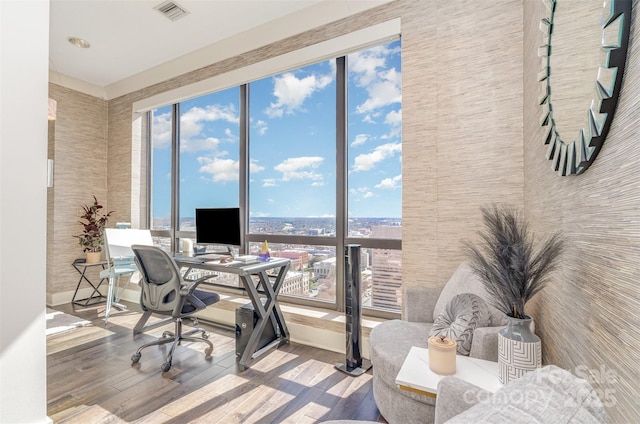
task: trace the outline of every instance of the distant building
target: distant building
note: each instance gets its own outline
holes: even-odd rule
[[[400,310],[402,303],[402,293],[401,250],[372,249],[371,267],[372,271],[372,281],[371,304],[374,307],[395,310]],[[372,227],[372,238],[401,239],[402,226],[393,226],[376,226]]]
[[[306,272],[289,271],[286,276],[279,294],[291,295],[306,296],[310,293],[310,273]]]
[[[323,279],[327,279],[331,272],[335,273],[336,263],[336,257],[333,257],[314,263],[314,277],[316,281]]]
[[[309,267],[309,263],[310,257],[308,251],[300,250],[285,250],[281,251],[271,251],[270,254],[273,257],[279,257],[286,258],[291,260],[291,270],[301,270],[305,269]]]

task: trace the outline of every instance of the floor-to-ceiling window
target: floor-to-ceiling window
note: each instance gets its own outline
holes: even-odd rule
[[[194,209],[201,207],[241,207],[246,228],[244,253],[256,253],[266,239],[272,256],[290,257],[292,266],[280,295],[292,301],[341,309],[344,290],[344,246],[349,243],[361,244],[362,294],[365,308],[396,313],[401,309],[401,142],[401,68],[400,39],[334,59],[324,60],[235,87],[153,110],[150,143],[151,194],[150,205],[152,227],[173,252],[181,251],[185,240],[195,238]]]

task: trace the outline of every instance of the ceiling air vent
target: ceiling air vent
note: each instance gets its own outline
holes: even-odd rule
[[[172,21],[175,21],[189,14],[189,12],[181,6],[174,2],[170,0],[162,3],[154,7],[155,11],[156,10]]]

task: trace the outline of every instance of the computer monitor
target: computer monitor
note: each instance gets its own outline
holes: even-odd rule
[[[196,236],[196,244],[216,244],[230,246],[241,246],[240,208],[199,208],[195,210]]]

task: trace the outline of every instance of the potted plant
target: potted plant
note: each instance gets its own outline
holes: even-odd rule
[[[477,245],[466,240],[465,245],[470,261],[470,266],[483,283],[487,291],[494,301],[493,305],[506,314],[508,323],[507,327],[499,332],[499,358],[500,378],[504,384],[511,378],[519,377],[528,371],[541,366],[541,346],[539,337],[532,332],[530,326],[532,319],[525,313],[525,304],[547,284],[551,272],[557,268],[564,245],[564,238],[559,231],[545,240],[538,240],[530,233],[526,222],[516,208],[509,205],[494,205],[482,209],[485,230],[479,232],[481,242]]]
[[[82,206],[84,213],[79,217],[87,222],[79,221],[83,228],[82,234],[75,236],[79,239],[79,243],[86,254],[86,259],[87,263],[96,263],[100,261],[101,252],[102,250],[104,229],[113,210],[103,215],[102,211],[103,207],[93,195],[94,200],[93,204]]]

